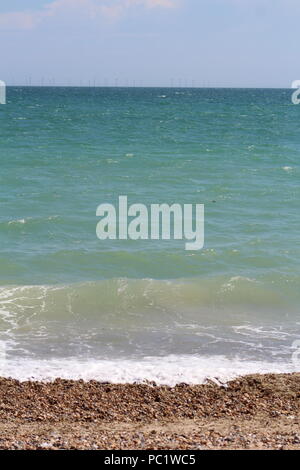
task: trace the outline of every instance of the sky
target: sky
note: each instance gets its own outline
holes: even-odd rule
[[[300,79],[299,44],[300,0],[53,0],[9,0],[0,4],[0,32],[1,48],[0,79],[11,85],[34,85],[159,86],[279,87],[288,88],[294,80]]]

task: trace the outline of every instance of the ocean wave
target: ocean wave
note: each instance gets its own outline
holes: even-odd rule
[[[298,313],[298,307],[292,303],[287,291],[286,296],[277,290],[277,285],[272,281],[267,283],[263,281],[240,276],[234,276],[230,278],[218,277],[213,279],[187,279],[175,280],[133,279],[123,278],[71,284],[20,286],[0,286],[0,323],[8,318],[25,319],[33,317],[43,319],[69,319],[75,317],[79,319],[99,319],[106,323],[111,321],[114,326],[118,323],[144,321],[146,325],[159,323],[173,321],[212,323],[217,321],[221,324],[235,324],[238,320],[245,321],[255,318],[263,319],[262,314],[267,318],[281,318],[283,313],[292,312]]]
[[[274,366],[280,362],[288,362],[292,356],[292,344],[300,337],[298,304],[292,304],[276,291],[276,287],[258,280],[239,276],[233,276],[229,278],[165,280],[143,279],[138,280],[123,278],[66,285],[0,286],[0,339],[7,361],[0,361],[0,365],[35,360],[42,367],[43,361],[58,361],[61,367],[57,376],[62,376],[63,364],[71,371],[68,360],[79,366],[84,360],[98,365],[95,370],[91,368],[91,378],[96,378],[103,373],[102,361],[134,361],[138,364],[147,357],[155,355],[159,364],[160,359],[172,355],[204,358],[223,355],[229,362],[238,357],[242,364],[268,362]],[[159,379],[153,366],[145,378],[155,380]],[[133,380],[128,370],[124,375],[124,380]],[[195,380],[200,380],[200,371]],[[122,380],[117,375],[113,380]]]
[[[275,363],[253,361],[248,363],[237,358],[231,360],[221,356],[202,357],[192,356],[180,356],[174,355],[160,358],[154,357],[149,357],[142,360],[120,360],[114,361],[106,360],[98,361],[92,360],[88,361],[72,360],[23,360],[8,362],[0,367],[0,373],[2,377],[11,377],[23,381],[29,380],[52,381],[58,378],[78,380],[97,380],[101,382],[120,383],[135,383],[154,382],[159,385],[174,386],[181,383],[194,384],[200,384],[211,380],[220,385],[239,376],[260,373],[291,373],[300,370],[291,363]]]

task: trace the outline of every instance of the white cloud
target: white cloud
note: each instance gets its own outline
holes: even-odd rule
[[[45,5],[43,9],[29,11],[11,12],[0,14],[0,30],[28,30],[32,29],[44,20],[54,18],[58,16],[67,16],[77,14],[81,17],[83,16],[92,19],[99,17],[116,18],[123,14],[125,11],[135,7],[141,7],[146,9],[163,8],[175,8],[180,0],[55,0]]]

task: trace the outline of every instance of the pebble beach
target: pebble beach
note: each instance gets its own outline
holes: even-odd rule
[[[181,384],[174,387],[158,386],[154,383],[120,385],[93,381],[89,382],[58,379],[48,383],[30,381],[24,382],[4,378],[0,379],[0,449],[31,450],[85,449],[100,450],[154,450],[261,449],[300,449],[300,374],[248,375],[220,386],[211,381],[203,385],[192,386]]]

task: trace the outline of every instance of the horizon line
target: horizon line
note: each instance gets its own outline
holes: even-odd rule
[[[276,90],[274,89],[283,90],[290,90],[292,87],[284,87],[278,86],[274,87],[258,86],[207,86],[181,86],[159,85],[71,85],[55,84],[43,85],[21,84],[9,84],[5,83],[7,88],[15,88],[19,87],[26,88],[103,88],[126,89],[130,88],[145,89],[143,88],[152,89],[160,88],[171,89],[263,89]]]

